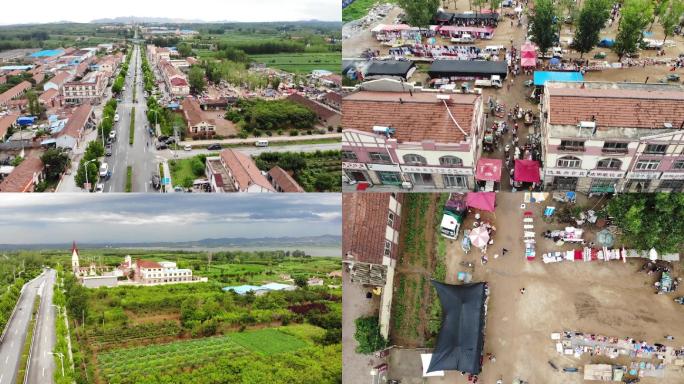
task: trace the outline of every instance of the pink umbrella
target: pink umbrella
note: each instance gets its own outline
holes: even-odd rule
[[[488,244],[490,237],[488,232],[486,228],[482,226],[473,229],[469,234],[469,238],[473,246],[480,248],[484,247]]]

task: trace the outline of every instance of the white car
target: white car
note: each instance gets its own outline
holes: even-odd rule
[[[107,176],[108,172],[108,164],[106,163],[102,163],[99,169],[99,176],[103,178]]]
[[[120,117],[118,113],[116,113],[114,117],[114,121],[117,122],[119,121]]]
[[[117,139],[116,138],[116,132],[117,131],[114,130],[110,131],[109,138],[113,140]]]
[[[184,147],[185,152],[186,151],[190,151],[192,150],[192,146],[188,144],[187,143]]]
[[[104,183],[98,183],[96,186],[95,193],[103,193],[104,191]]]

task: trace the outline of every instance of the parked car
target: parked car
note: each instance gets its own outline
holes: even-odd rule
[[[220,144],[216,143],[215,143],[208,146],[207,147],[208,150],[221,150],[222,148]]]
[[[268,147],[269,143],[268,140],[258,140],[255,142],[255,146],[258,147]]]
[[[167,144],[163,142],[159,142],[158,144],[157,142],[156,148],[157,150],[161,150],[169,148]]]
[[[106,177],[109,170],[108,165],[106,162],[100,165],[99,172],[99,176],[102,177]]]
[[[185,152],[186,151],[190,151],[192,150],[192,146],[188,144],[187,143],[184,147]]]
[[[158,139],[160,142],[164,142],[171,136],[164,135],[160,135],[158,138]]]
[[[116,131],[114,130],[112,130],[109,135],[109,138],[113,141],[117,140],[116,139]]]
[[[170,145],[176,143],[176,141],[175,137],[171,137],[167,138],[164,142],[168,145]]]
[[[105,147],[105,156],[111,156],[112,154],[112,146],[113,145],[109,144]]]
[[[114,117],[114,121],[117,122],[119,121],[120,117],[118,113],[116,113]]]
[[[104,191],[104,183],[98,183],[96,186],[95,193],[103,193]]]

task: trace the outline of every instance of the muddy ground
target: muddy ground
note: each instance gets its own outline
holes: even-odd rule
[[[652,286],[655,277],[636,272],[642,264],[641,260],[604,262],[567,262],[545,265],[541,260],[541,253],[575,248],[567,245],[560,247],[538,235],[537,260],[525,261],[522,239],[522,193],[497,193],[497,214],[490,216],[496,228],[495,243],[488,250],[489,262],[483,266],[480,262],[480,250],[474,249],[465,255],[458,241],[450,241],[447,250],[447,283],[456,283],[456,274],[465,269],[459,263],[463,261],[475,261],[474,281],[488,281],[491,292],[486,324],[485,352],[496,355],[496,363],[485,362],[480,383],[493,383],[502,376],[506,384],[520,377],[532,383],[559,384],[582,383],[580,375],[553,371],[546,361],[551,360],[559,367],[579,366],[590,361],[588,357],[578,360],[558,355],[550,338],[552,332],[571,330],[622,337],[629,337],[676,346],[684,345],[684,308],[674,303],[672,295],[655,295]],[[419,360],[403,351],[391,357],[390,378],[403,378],[402,383],[422,383]],[[540,218],[544,205],[554,205],[559,207],[560,203],[544,202],[527,207],[535,212],[535,229],[538,234],[547,229],[561,229],[565,224],[543,222]],[[684,382],[684,373],[668,370],[665,379],[642,378],[642,383],[659,383],[672,384]],[[460,374],[451,372],[443,378],[428,378],[427,383],[467,383]],[[577,203],[591,207],[602,203],[595,199],[588,201],[582,199]],[[502,246],[510,251],[495,260],[494,253],[501,254]],[[663,335],[675,335],[675,341],[665,341]],[[591,362],[606,362],[605,358],[597,357]],[[586,235],[585,239],[593,240],[593,235]],[[680,276],[681,272],[678,266],[675,275]],[[472,223],[472,215],[465,225]],[[525,294],[519,292],[524,286]]]

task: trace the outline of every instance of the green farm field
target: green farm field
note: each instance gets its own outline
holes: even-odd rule
[[[280,69],[284,71],[295,73],[308,73],[313,70],[320,69],[327,70],[336,73],[340,72],[341,58],[341,53],[330,52],[332,53],[286,53],[263,55],[249,55],[253,61],[265,64],[269,67]]]

